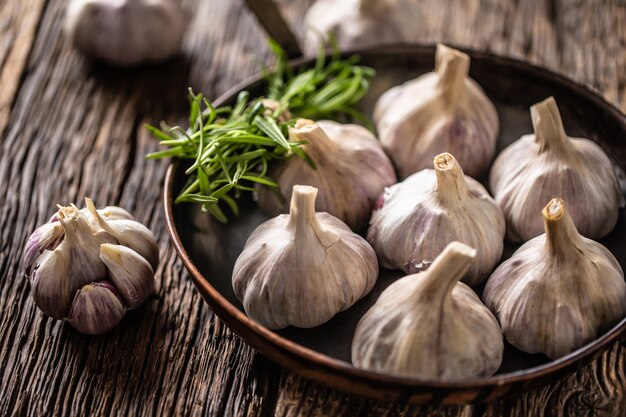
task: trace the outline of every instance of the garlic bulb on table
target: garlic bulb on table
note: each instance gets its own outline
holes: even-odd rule
[[[426,272],[407,276],[391,284],[358,323],[352,345],[352,360],[355,366],[397,375],[452,380],[492,375],[500,366],[503,353],[503,338],[498,322],[473,291],[463,283],[458,282],[470,266],[475,253],[473,249],[459,242],[451,242]]]
[[[293,186],[299,184],[314,186],[319,189],[316,205],[317,211],[327,212],[345,222],[355,231],[363,230],[366,226],[376,198],[385,187],[396,182],[396,176],[391,162],[385,154],[376,138],[366,128],[352,124],[342,124],[331,121],[314,122],[300,118],[290,130],[290,140],[295,141],[309,141],[303,148],[317,166],[315,170],[303,159],[293,157],[277,165],[269,174],[279,185],[280,191],[286,199],[282,201],[274,191],[266,188],[259,191],[259,206],[267,215],[274,216],[289,211],[289,200]]]
[[[410,0],[317,0],[306,13],[304,22],[307,29],[304,45],[304,49],[307,54],[316,54],[323,37],[331,34],[337,41],[340,48],[344,49],[359,46],[369,46],[378,44],[416,41],[419,16],[416,3]]]
[[[291,209],[289,215],[280,215],[263,223],[251,234],[235,264],[232,279],[234,291],[250,318],[271,329],[280,329],[290,325],[307,328],[319,325],[327,321],[337,313],[350,307],[372,289],[377,279],[378,267],[375,253],[365,240],[350,230],[346,224],[327,213],[315,213],[315,203],[317,188],[295,185],[291,200]]]
[[[388,268],[402,269],[407,273],[418,272],[428,266],[451,241],[460,241],[477,249],[477,255],[472,261],[463,280],[467,284],[476,285],[486,279],[502,255],[505,229],[504,218],[499,207],[480,183],[464,174],[456,159],[447,153],[434,157],[434,169],[423,170],[388,188],[382,194],[372,215],[367,238],[376,252],[381,265]]]
[[[400,178],[404,178],[418,171],[429,167],[434,156],[443,152],[449,152],[455,155],[467,174],[473,177],[478,177],[487,171],[495,155],[499,122],[495,107],[475,81],[468,77],[469,57],[463,53],[440,44],[437,47],[435,59],[435,71],[390,89],[381,96],[375,106],[374,116],[382,145],[393,161],[399,172]]]
[[[185,20],[178,0],[72,0],[68,6],[66,18],[66,32],[77,48],[89,55],[116,65],[124,66],[133,65],[148,61],[160,61],[170,57],[179,51],[185,29]]]
[[[504,213],[507,224],[507,237],[513,241],[526,241],[544,232],[540,211],[553,196],[559,196],[567,202],[569,212],[579,233],[589,238],[598,239],[609,233],[617,222],[619,208],[623,203],[623,197],[610,160],[601,148],[590,140],[579,138],[570,138],[566,135],[555,100],[551,97],[531,107],[531,116],[535,133],[523,136],[500,153],[492,167],[489,179],[491,191]]]
[[[565,355],[593,340],[626,315],[626,286],[622,269],[616,259],[604,246],[579,234],[561,199],[552,199],[543,210],[545,233],[527,242],[514,253],[512,257],[497,268],[487,282],[483,296],[485,303],[499,319],[506,339],[520,350],[531,353],[541,352],[554,359]]]
[[[97,211],[91,200],[86,198],[87,208],[79,211],[75,206],[61,207],[49,222],[36,229],[27,242],[24,252],[24,262],[26,273],[30,279],[35,303],[45,313],[53,318],[66,320],[79,331],[89,334],[103,334],[119,323],[126,310],[139,307],[154,289],[154,269],[158,263],[158,249],[156,241],[149,230],[133,219],[129,213],[119,207],[110,207]]]

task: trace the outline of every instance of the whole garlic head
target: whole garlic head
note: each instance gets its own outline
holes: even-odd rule
[[[521,350],[530,353],[543,353],[554,359],[565,355],[593,340],[626,315],[626,286],[622,269],[616,259],[604,246],[579,234],[565,207],[563,200],[553,198],[543,210],[545,233],[527,242],[516,251],[511,258],[500,265],[488,280],[483,295],[484,302],[498,317],[507,340]]]
[[[531,116],[535,133],[523,136],[504,150],[497,158],[491,170],[489,181],[495,199],[503,210],[507,224],[507,237],[513,241],[526,241],[543,233],[542,219],[537,214],[554,195],[560,196],[568,203],[568,210],[579,232],[589,238],[598,239],[609,233],[617,222],[619,208],[624,203],[617,178],[609,159],[601,148],[590,140],[579,138],[570,138],[566,135],[555,100],[551,97],[531,107]]]
[[[492,375],[500,366],[503,353],[503,337],[496,319],[469,287],[458,281],[471,265],[475,250],[459,242],[451,242],[426,272],[407,276],[391,284],[358,323],[352,345],[352,361],[355,366],[397,375],[437,379],[453,380]]]
[[[180,48],[185,29],[185,20],[178,0],[72,0],[67,10],[65,31],[76,47],[87,54],[115,65],[126,66],[139,64],[148,61],[162,61],[177,53]]]
[[[273,218],[260,225],[250,236],[235,264],[232,279],[234,292],[243,305],[248,316],[257,322],[271,329],[280,329],[291,325],[305,328],[314,327],[327,321],[337,313],[350,307],[372,289],[377,279],[378,267],[375,253],[365,240],[351,231],[346,224],[327,213],[315,213],[316,187],[295,185],[293,190],[290,213]]]
[[[420,19],[415,2],[408,0],[318,0],[310,7],[305,16],[305,25],[308,29],[304,44],[304,51],[308,54],[316,54],[322,37],[331,34],[335,37],[339,46],[343,49],[359,46],[368,46],[387,43],[415,41],[417,36],[416,23]]]
[[[89,334],[103,334],[118,324],[126,310],[139,307],[152,292],[154,285],[154,268],[158,263],[158,249],[154,237],[145,235],[146,227],[133,220],[129,213],[119,207],[110,207],[97,211],[91,200],[86,198],[87,208],[79,211],[75,206],[61,207],[49,222],[36,229],[27,242],[24,252],[24,262],[26,273],[30,280],[35,304],[46,314],[54,318],[67,320],[77,330]]]
[[[282,201],[272,189],[260,189],[258,202],[261,209],[271,217],[289,211],[289,200],[293,186],[299,184],[310,185],[320,189],[316,203],[317,211],[327,212],[345,222],[355,231],[363,230],[366,226],[376,198],[385,187],[396,182],[396,177],[392,164],[371,132],[361,126],[327,121],[314,122],[300,118],[290,130],[290,140],[295,141],[309,141],[303,148],[316,165],[317,169],[313,169],[307,162],[300,158],[291,158],[277,165],[268,175],[279,183],[280,191],[287,200]]]
[[[467,174],[473,177],[478,177],[487,171],[495,155],[497,135],[499,127],[498,117],[494,106],[476,82],[468,77],[469,58],[465,53],[438,44],[435,57],[435,71],[390,89],[381,96],[376,104],[374,115],[381,142],[385,150],[390,156],[399,172],[400,178],[404,178],[420,170],[429,168],[433,157],[441,152],[449,152],[455,155]]]
[[[434,169],[423,170],[386,189],[380,197],[371,218],[367,238],[376,252],[381,265],[388,268],[401,269],[408,273],[418,272],[426,268],[451,241],[460,241],[478,249],[463,279],[468,285],[477,285],[486,279],[502,255],[505,229],[504,218],[499,207],[480,183],[464,174],[456,159],[451,154],[445,153],[434,157]]]

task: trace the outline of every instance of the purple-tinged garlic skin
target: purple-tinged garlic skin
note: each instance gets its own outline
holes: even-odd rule
[[[121,208],[110,207],[97,211],[91,199],[86,199],[87,209],[79,210],[76,206],[60,207],[50,221],[36,229],[27,242],[24,252],[24,263],[26,274],[30,281],[35,304],[46,314],[56,319],[65,319],[79,331],[89,334],[100,334],[109,330],[120,321],[126,310],[139,307],[154,289],[154,273],[150,261],[158,265],[158,249],[154,238],[146,227],[133,220],[130,214]],[[145,259],[142,253],[147,255],[150,259]]]
[[[591,239],[599,239],[611,232],[617,223],[619,207],[623,206],[624,200],[611,162],[603,150],[592,141],[581,138],[571,138],[566,135],[558,108],[554,99],[551,97],[531,107],[531,115],[535,133],[523,136],[500,153],[491,170],[489,178],[490,188],[506,218],[508,239],[515,242],[524,242],[543,233],[542,217],[537,215],[553,196],[558,196],[567,202],[569,212],[579,233]]]
[[[319,190],[316,205],[316,211],[326,212],[345,222],[353,231],[360,231],[366,228],[375,201],[384,188],[396,182],[396,178],[392,163],[381,148],[380,144],[373,134],[361,126],[327,121],[312,122],[301,118],[290,131],[290,137],[292,141],[305,140],[309,142],[302,148],[316,164],[316,170],[301,158],[293,157],[277,165],[268,175],[279,184],[280,191],[285,198],[284,202],[276,195],[275,190],[263,188],[258,191],[258,202],[261,210],[269,216],[275,216],[289,211],[289,203],[293,186],[298,184],[314,186]]]
[[[499,123],[496,109],[477,83],[468,77],[469,57],[463,53],[440,44],[437,48],[435,70],[387,91],[379,99],[375,107],[374,116],[381,143],[397,168],[400,179],[431,166],[432,160],[437,154],[448,152],[455,155],[467,175],[474,177],[478,177],[487,172],[495,154]]]
[[[308,29],[304,42],[304,50],[307,55],[317,55],[322,38],[332,35],[341,49],[402,42],[414,42],[419,36],[418,32],[420,17],[416,3],[411,0],[318,0],[310,7],[305,16],[304,25]]]
[[[557,198],[550,201],[543,211],[545,233],[530,240],[520,247],[513,256],[498,267],[487,281],[483,296],[484,302],[497,317],[507,340],[520,350],[530,353],[543,353],[555,360],[585,345],[598,337],[626,315],[626,284],[621,267],[610,251],[600,244],[579,234],[562,200]]]
[[[418,272],[426,268],[451,241],[459,241],[477,249],[477,253],[462,281],[470,285],[478,285],[487,278],[499,260],[503,252],[505,227],[504,218],[500,209],[481,184],[465,174],[452,154],[445,153],[434,157],[434,169],[423,170],[386,189],[377,202],[370,221],[367,238],[377,254],[381,266],[392,269],[401,269],[408,274]]]
[[[460,380],[468,378],[488,376],[496,372],[501,363],[503,354],[503,336],[497,321],[470,287],[457,281],[466,274],[476,252],[471,248],[459,242],[451,242],[425,272],[404,277],[390,285],[358,323],[352,344],[352,361],[355,366],[380,372],[403,376],[445,380]]]
[[[291,325],[303,328],[315,327],[329,320],[336,314],[350,307],[373,288],[378,274],[378,265],[374,251],[364,239],[351,231],[347,225],[330,214],[315,212],[317,188],[297,185],[293,189],[290,213],[277,216],[263,223],[251,234],[235,264],[232,277],[232,283],[235,294],[242,304],[247,315],[255,321],[270,329],[280,329]]]

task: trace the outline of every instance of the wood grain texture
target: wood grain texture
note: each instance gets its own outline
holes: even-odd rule
[[[154,416],[166,415],[303,416],[379,415],[388,416],[576,416],[580,415],[621,416],[626,406],[626,350],[618,343],[595,362],[557,384],[512,399],[475,407],[423,408],[377,402],[334,391],[282,370],[249,348],[218,320],[198,295],[171,246],[165,230],[160,199],[166,161],[144,161],[143,155],[158,148],[142,127],[147,122],[185,123],[187,85],[213,98],[254,72],[257,58],[267,59],[263,33],[241,1],[185,0],[183,4],[191,20],[182,55],[160,65],[123,70],[92,63],[74,51],[61,34],[64,2],[0,0],[0,267],[0,415],[109,415]],[[157,290],[143,307],[128,314],[117,329],[101,337],[82,336],[63,323],[46,318],[34,305],[20,265],[22,246],[33,229],[50,215],[55,203],[79,202],[85,196],[92,196],[98,205],[117,204],[127,208],[154,231],[159,240],[162,262],[157,272]],[[421,0],[420,42],[449,42],[530,60],[591,85],[613,102],[626,110],[626,4],[622,1],[583,1]],[[288,21],[302,33],[302,16],[310,1],[280,0]]]

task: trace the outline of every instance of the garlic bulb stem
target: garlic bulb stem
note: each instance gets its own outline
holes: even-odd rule
[[[468,55],[460,51],[448,47],[438,43],[435,58],[435,71],[439,74],[439,79],[437,83],[438,87],[443,91],[443,97],[451,103],[458,101],[464,90],[465,82],[468,76],[470,59]]]
[[[318,191],[317,188],[311,186],[295,185],[293,189],[291,201],[288,228],[295,232],[295,242],[304,241],[303,237],[312,231],[323,246],[328,247],[339,240],[339,233],[324,229],[319,223],[315,214],[315,203]]]
[[[306,141],[310,143],[315,143],[315,146],[310,146],[304,145],[305,150],[316,162],[320,157],[326,159],[326,152],[332,152],[337,147],[320,126],[312,120],[304,119],[298,119],[294,127],[289,129],[290,136],[290,140],[294,141],[295,140]]]
[[[571,218],[565,208],[563,200],[554,197],[543,210],[544,224],[546,236],[546,249],[552,255],[560,259],[571,257],[571,250],[581,239]]]
[[[421,302],[425,298],[440,302],[445,302],[450,299],[450,295],[457,282],[462,279],[465,274],[469,269],[476,255],[476,250],[460,242],[456,241],[448,244],[444,250],[434,261],[423,278],[423,286],[417,287],[416,295],[419,295]]]
[[[443,153],[436,156],[433,161],[436,175],[436,195],[438,200],[444,204],[458,202],[467,194],[467,183],[465,179],[464,174],[460,166],[454,157],[448,153]]]
[[[564,153],[568,153],[572,148],[572,144],[564,129],[561,117],[556,103],[553,97],[549,98],[530,107],[531,117],[534,129],[536,141],[540,146],[540,152],[544,152],[552,149]]]

